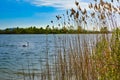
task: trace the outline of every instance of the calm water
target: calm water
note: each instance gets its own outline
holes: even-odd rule
[[[52,35],[42,35],[44,34],[40,35],[33,34],[31,35],[0,35],[0,80],[20,80],[17,78],[21,78],[15,73],[22,71],[24,69],[27,73],[28,69],[28,68],[32,70],[36,71],[36,73],[39,73],[41,65],[40,65],[42,61],[42,65],[46,64],[44,62],[44,61],[46,58],[46,53],[49,53],[49,56],[48,54],[51,64],[52,62],[52,56],[56,54],[55,52],[55,48],[56,46],[54,45],[55,41],[54,40],[55,36],[51,34]],[[83,34],[80,36],[84,36],[87,38],[85,39],[91,40],[89,39],[93,40],[96,35],[91,34],[87,35]],[[68,36],[77,36],[75,35],[66,35],[60,34],[62,35],[56,35],[57,37]]]

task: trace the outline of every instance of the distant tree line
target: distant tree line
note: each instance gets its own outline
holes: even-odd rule
[[[0,29],[0,34],[66,34],[66,33],[70,34],[85,33],[108,33],[109,32],[106,27],[100,29],[102,30],[98,31],[93,31],[85,30],[80,27],[77,28],[79,29],[73,29],[64,27],[62,28],[56,28],[58,27],[54,28],[49,27],[49,26],[48,24],[45,28],[41,27],[40,28],[33,26],[26,28],[22,28],[18,27],[14,28],[7,28],[3,30]]]

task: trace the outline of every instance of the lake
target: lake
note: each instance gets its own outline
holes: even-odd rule
[[[57,47],[62,44],[62,38],[70,37],[69,38],[71,39],[76,36],[78,35],[76,34],[55,34],[57,35],[51,34],[46,35],[44,34],[27,34],[21,35],[23,34],[16,35],[18,34],[13,34],[9,35],[3,34],[4,35],[0,35],[0,80],[24,80],[20,75],[23,70],[25,71],[23,72],[29,73],[30,70],[30,73],[34,71],[34,73],[39,74],[41,70],[41,66],[43,70],[44,69],[44,65],[46,65],[46,61],[47,57],[46,57],[47,55],[49,59],[49,63],[53,64],[52,63],[53,57],[54,56],[58,53],[56,53],[56,49],[60,47]],[[84,38],[89,41],[95,41],[96,36],[99,36],[96,34],[81,34],[80,37],[81,37],[80,40],[84,40],[82,39]],[[66,46],[69,48],[69,47],[67,44]],[[90,46],[92,46],[91,44]],[[37,80],[37,78],[35,79]],[[28,80],[30,80],[29,78]]]

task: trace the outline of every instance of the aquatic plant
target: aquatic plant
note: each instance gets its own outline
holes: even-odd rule
[[[64,30],[68,28],[72,25],[72,26],[77,25],[78,34],[75,36],[64,35],[63,37],[58,37],[54,35],[55,49],[55,54],[52,58],[53,63],[51,65],[49,55],[49,51],[48,46],[49,48],[48,39],[47,37],[46,40],[46,54],[45,63],[43,66],[41,63],[41,69],[40,73],[41,73],[38,79],[47,80],[119,80],[120,78],[120,28],[115,18],[116,14],[118,16],[120,16],[120,11],[119,7],[118,7],[113,4],[114,2],[115,1],[111,0],[111,2],[106,2],[102,0],[94,0],[95,2],[96,3],[91,3],[89,4],[89,8],[92,9],[89,15],[88,11],[86,9],[82,9],[80,6],[79,2],[76,1],[75,4],[77,8],[77,10],[73,9],[73,8],[69,11],[66,12],[67,20],[64,20],[65,15],[62,15],[62,17],[59,15],[56,16],[57,20],[61,22],[58,22],[59,25],[61,23]],[[87,27],[90,23],[94,25],[95,25],[95,30],[99,30],[104,31],[104,34],[101,34],[97,35],[96,33],[96,38],[95,36],[92,42],[90,38],[88,39],[87,39],[79,33],[82,31],[86,31]],[[108,34],[106,30],[112,30],[112,34]],[[29,74],[30,80],[34,80],[35,80],[34,77],[32,78],[30,74],[29,72]],[[116,1],[120,4],[119,0]],[[52,25],[54,21],[51,21]],[[34,73],[31,75],[35,76]],[[87,34],[88,36],[90,35],[88,34]],[[26,73],[22,74],[25,75],[25,74]],[[62,19],[62,23],[61,21]]]

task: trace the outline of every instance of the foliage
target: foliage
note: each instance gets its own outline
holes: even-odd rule
[[[89,31],[85,30],[84,30],[80,27],[77,28],[79,29],[69,29],[65,27],[59,28],[55,27],[57,28],[51,28],[49,25],[45,28],[40,27],[42,28],[38,28],[34,26],[35,27],[22,28],[16,27],[18,28],[8,28],[4,30],[0,30],[0,34],[70,34],[83,33],[103,33],[105,32],[95,31],[91,31],[87,30]]]
[[[101,27],[100,31],[104,33],[107,33],[108,32],[108,28],[106,27]]]

